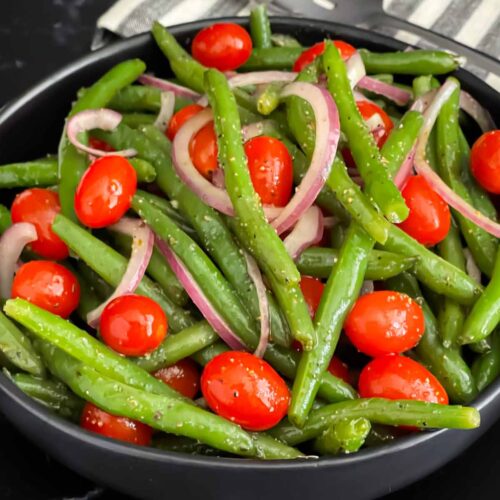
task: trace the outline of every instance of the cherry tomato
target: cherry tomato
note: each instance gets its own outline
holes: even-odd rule
[[[172,141],[180,128],[187,121],[192,117],[204,109],[203,107],[197,104],[191,104],[184,107],[174,114],[171,119],[167,128],[166,133],[167,137]]]
[[[142,356],[156,349],[166,336],[168,325],[165,313],[155,301],[147,297],[131,294],[120,296],[112,300],[105,308],[100,319],[100,333],[103,341],[114,350],[126,356]]]
[[[100,139],[93,137],[89,137],[88,143],[91,148],[97,149],[108,152],[113,152],[117,150],[114,148],[106,142]]]
[[[399,224],[400,228],[415,239],[420,243],[427,246],[433,246],[442,241],[448,233],[451,222],[451,216],[449,207],[440,196],[433,190],[422,176],[417,175],[409,178],[401,192],[409,209],[409,215],[406,220]]]
[[[244,147],[248,161],[248,165],[252,183],[263,204],[280,207],[284,207],[290,199],[292,194],[293,180],[293,169],[292,158],[285,145],[277,139],[265,136],[258,136],[247,141]]]
[[[495,194],[500,194],[500,130],[494,130],[485,133],[475,142],[471,150],[471,155],[470,160],[472,173],[480,185],[486,190]]]
[[[359,395],[364,398],[377,397],[391,399],[406,399],[424,401],[442,404],[448,404],[448,397],[446,391],[432,373],[423,366],[410,358],[399,355],[387,355],[373,360],[366,365],[361,372],[359,379]]]
[[[206,365],[201,378],[201,386],[203,395],[208,405],[215,413],[236,423],[249,430],[256,431],[262,431],[273,427],[286,415],[290,396],[288,388],[284,381],[272,367],[265,361],[251,354],[243,352],[229,351],[216,356]]]
[[[189,149],[190,156],[196,169],[206,178],[210,180],[214,172],[218,166],[217,156],[218,154],[217,139],[214,127],[213,122],[209,122],[196,133],[190,142]]]
[[[344,329],[349,339],[356,348],[363,353],[373,357],[380,356],[391,353],[400,353],[412,348],[418,343],[425,330],[425,324],[422,309],[415,301],[405,294],[389,291],[376,291],[362,296],[358,299],[349,314],[344,324]]]
[[[199,31],[193,40],[192,45],[192,54],[194,58],[202,64],[207,67],[215,68],[221,71],[235,70],[247,61],[251,54],[252,50],[252,41],[247,31],[239,25],[232,23],[216,23]]]
[[[28,222],[34,224],[37,234],[37,240],[30,244],[33,251],[45,258],[58,260],[67,258],[69,254],[68,248],[64,242],[53,232],[51,227],[55,217],[61,210],[58,194],[50,190],[37,188],[32,188],[19,193],[14,200],[11,207],[11,214],[13,223],[22,222]]]
[[[198,394],[200,383],[200,373],[197,364],[192,360],[188,358],[184,358],[176,363],[167,367],[162,368],[154,373],[154,376],[162,381],[183,395],[192,399]]]
[[[309,312],[313,319],[319,305],[324,288],[324,284],[317,278],[308,276],[302,276],[301,278],[300,287],[304,296],[304,298],[308,306]]]
[[[347,383],[350,384],[351,379],[348,366],[345,362],[341,361],[337,356],[333,356],[330,362],[328,367],[328,371],[333,375],[341,379]]]
[[[13,281],[12,290],[12,298],[20,297],[52,313],[60,316],[65,319],[75,310],[78,305],[80,297],[80,287],[77,279],[70,271],[56,262],[38,260],[40,261],[31,261],[21,266],[17,272]]]
[[[106,437],[142,446],[147,446],[151,444],[152,432],[152,428],[137,421],[124,417],[112,415],[104,411],[90,403],[87,402],[82,412],[80,423],[81,427],[91,432],[102,435]]]
[[[380,149],[382,147],[394,126],[393,122],[389,116],[382,108],[378,106],[374,103],[367,101],[357,101],[356,104],[364,121],[370,120],[373,116],[378,114],[381,119],[383,123],[383,130],[380,131],[380,133],[375,133],[377,145]]]
[[[325,49],[325,42],[323,41],[315,44],[303,52],[297,59],[294,64],[293,69],[294,72],[299,72],[314,61],[318,56],[322,55]],[[332,41],[339,51],[342,58],[345,60],[349,59],[353,55],[356,50],[353,46],[346,42],[339,40]]]
[[[130,208],[131,200],[137,189],[137,177],[134,168],[123,156],[111,155],[98,158],[91,164],[82,177],[76,191],[75,198],[75,212],[80,221],[87,226],[93,228],[101,228],[117,222],[126,212]]]

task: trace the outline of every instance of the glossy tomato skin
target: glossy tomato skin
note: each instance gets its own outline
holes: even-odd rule
[[[399,224],[400,228],[415,239],[420,243],[427,246],[433,246],[442,241],[448,233],[451,223],[451,215],[449,207],[441,197],[433,190],[422,176],[418,175],[410,177],[401,192],[404,199],[409,209],[409,214],[406,220]]]
[[[171,119],[165,133],[170,141],[174,141],[173,140],[178,131],[184,123],[204,109],[203,107],[197,104],[191,104],[184,107],[174,114]]]
[[[480,185],[486,190],[495,194],[500,194],[500,130],[494,130],[485,133],[475,142],[471,150],[470,163],[471,169],[474,176]]]
[[[300,287],[303,294],[308,307],[311,318],[314,318],[321,299],[322,294],[324,290],[324,284],[318,278],[307,276],[301,276]]]
[[[391,119],[387,113],[380,107],[374,103],[367,101],[357,101],[356,104],[359,111],[364,121],[370,120],[374,115],[378,114],[383,122],[383,130],[380,134],[376,134],[376,139],[377,145],[380,149],[384,145],[390,133],[394,127],[394,125]]]
[[[293,71],[299,72],[313,62],[318,56],[322,55],[325,49],[325,42],[323,41],[315,44],[303,52],[296,60],[293,67]],[[352,56],[356,50],[354,47],[346,42],[339,40],[332,41],[339,51],[342,58],[346,60]]]
[[[46,310],[63,318],[67,318],[75,310],[78,305],[80,297],[80,287],[77,279],[70,271],[56,262],[38,260],[40,261],[31,261],[21,266],[15,275],[12,287],[12,298],[20,297]]]
[[[199,31],[192,41],[192,54],[194,58],[206,67],[215,68],[221,71],[235,70],[247,61],[252,51],[252,41],[250,36],[246,30],[237,24],[231,23],[216,23]]]
[[[11,214],[13,223],[22,222],[28,222],[34,224],[37,234],[37,240],[30,244],[32,250],[41,256],[47,259],[60,260],[68,257],[69,251],[67,246],[52,230],[52,224],[55,217],[61,210],[58,194],[47,189],[35,188],[31,188],[19,193],[14,200],[11,207]]]
[[[167,367],[162,368],[154,373],[155,377],[161,380],[181,394],[188,398],[192,399],[198,394],[200,385],[200,372],[197,364],[189,358],[184,358],[176,363]]]
[[[448,397],[444,388],[432,373],[419,363],[407,357],[399,355],[387,355],[373,360],[366,365],[361,372],[359,379],[358,388],[360,396],[364,398],[377,397],[391,399],[397,399],[416,400],[442,404],[448,404]]]
[[[253,186],[256,192],[264,205],[270,205],[278,207],[284,207],[289,201],[292,195],[293,181],[293,169],[292,158],[285,145],[277,139],[265,136],[258,136],[247,141],[244,147],[248,162],[248,166]]]
[[[152,437],[152,428],[140,422],[124,417],[112,415],[104,411],[90,403],[86,403],[81,415],[80,423],[81,427],[91,432],[107,437],[141,446],[150,446]]]
[[[131,200],[137,189],[137,176],[133,167],[124,157],[116,155],[110,155],[96,159],[88,168],[82,177],[76,191],[75,198],[75,212],[80,221],[85,225],[92,228],[101,228],[116,223],[130,208]]]
[[[425,330],[425,323],[422,309],[415,301],[405,294],[391,291],[377,291],[361,296],[357,301],[348,315],[344,324],[344,329],[351,343],[361,352],[373,357],[381,356],[392,353],[400,353],[410,349],[418,343]]]
[[[167,333],[168,323],[165,313],[155,301],[147,297],[131,294],[118,297],[111,301],[105,308],[101,316],[99,328],[102,339],[110,348],[126,356],[142,356],[155,350],[164,339]]]
[[[195,167],[205,178],[211,180],[213,174],[218,166],[217,158],[218,154],[217,139],[213,122],[209,122],[196,133],[189,144],[189,153]]]
[[[251,354],[243,352],[229,351],[216,356],[206,365],[201,378],[201,386],[203,395],[209,407],[217,414],[234,422],[251,431],[263,431],[273,427],[286,415],[290,397],[288,388],[283,380],[267,362]]]
[[[329,364],[328,369],[329,372],[336,377],[341,379],[345,382],[349,384],[351,383],[351,379],[349,371],[348,365],[337,357],[338,356],[333,356]]]

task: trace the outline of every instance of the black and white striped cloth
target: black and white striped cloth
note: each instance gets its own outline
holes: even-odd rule
[[[478,49],[500,60],[500,0],[383,0],[384,10],[393,15],[425,28],[454,39],[465,45]],[[100,17],[97,24],[98,28],[108,30],[120,36],[127,37],[148,31],[153,21],[158,20],[166,25],[173,25],[200,19],[220,16],[247,15],[251,7],[257,3],[255,0],[119,0]],[[410,33],[388,29],[383,32],[409,44],[428,47],[428,42]],[[478,68],[467,67],[493,87],[500,91],[500,75],[486,72]],[[282,7],[279,7],[268,1],[270,13],[287,14]],[[319,3],[323,0],[311,0]],[[304,0],[305,6],[308,0]]]

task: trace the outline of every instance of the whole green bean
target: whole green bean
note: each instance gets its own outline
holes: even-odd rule
[[[271,33],[271,39],[273,46],[280,47],[302,47],[301,43],[294,37],[290,35],[286,34],[276,33]]]
[[[1,204],[0,205],[0,234],[2,234],[6,229],[12,225],[12,221],[10,211],[8,208]]]
[[[359,51],[368,74],[375,73],[405,74],[414,75],[444,74],[456,70],[460,65],[462,61],[460,57],[445,51],[429,50],[419,50],[407,52],[392,52],[378,53],[369,51],[365,49],[360,49]]]
[[[264,48],[254,48],[249,58],[241,68],[242,70],[247,71],[272,70],[287,70],[292,68],[296,60],[300,56],[304,49],[299,46],[279,46]]]
[[[157,88],[139,85],[130,85],[123,88],[115,94],[109,103],[109,107],[121,112],[145,112],[158,113],[161,106],[161,91]]]
[[[146,161],[142,159],[138,158],[133,158],[129,160],[129,161],[132,166],[136,172],[138,182],[144,182],[149,183],[154,181],[156,177],[156,171],[152,165]]]
[[[358,451],[363,445],[371,429],[371,424],[367,419],[360,417],[351,419],[342,419],[335,423],[315,439],[313,447],[317,451],[322,455],[336,455],[342,453],[348,454]]]
[[[152,447],[166,451],[196,455],[211,456],[232,456],[204,444],[196,440],[180,436],[171,435],[171,434],[162,433],[154,436],[151,445]]]
[[[257,100],[257,109],[259,113],[266,116],[270,114],[279,106],[280,102],[280,94],[284,84],[276,83],[270,83],[265,87],[263,91],[259,93]]]
[[[132,113],[126,113],[122,114],[122,123],[133,128],[138,128],[144,125],[151,125],[155,123],[156,116],[148,113],[139,113],[136,112]]]
[[[323,62],[328,81],[328,87],[336,102],[339,112],[341,127],[347,138],[347,143],[361,175],[365,183],[365,190],[369,198],[373,200],[387,218],[392,222],[401,222],[407,218],[409,211],[400,192],[392,182],[389,173],[385,167],[381,156],[372,134],[361,116],[352,93],[345,64],[342,59],[338,50],[333,43],[327,41],[323,58]]]
[[[250,31],[254,49],[255,48],[264,48],[272,46],[271,37],[272,35],[270,22],[268,16],[266,4],[260,4],[253,8],[250,14]]]
[[[98,274],[92,269],[82,260],[78,260],[76,263],[76,268],[78,273],[86,282],[90,284],[93,292],[102,302],[108,298],[113,292],[113,287],[109,284]]]
[[[500,374],[500,332],[498,330],[491,335],[491,350],[478,357],[474,362],[472,366],[472,373],[476,382],[479,391],[482,391],[495,380]]]
[[[57,157],[49,156],[38,160],[21,163],[14,163],[0,166],[0,188],[4,189],[8,188],[21,187],[52,186],[58,183],[58,166]]]

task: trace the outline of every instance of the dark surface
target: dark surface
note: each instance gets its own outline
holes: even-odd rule
[[[12,98],[43,77],[75,58],[87,52],[93,32],[96,17],[112,2],[108,0],[55,0],[51,2],[43,0],[3,0],[0,4],[0,105]],[[0,499],[53,499],[77,497],[115,499],[123,496],[103,491],[46,457],[44,453],[32,445],[0,417]],[[448,499],[497,498],[500,487],[500,456],[497,451],[500,434],[500,425],[498,424],[459,458],[425,480],[388,497],[393,500],[403,498],[433,498]]]

